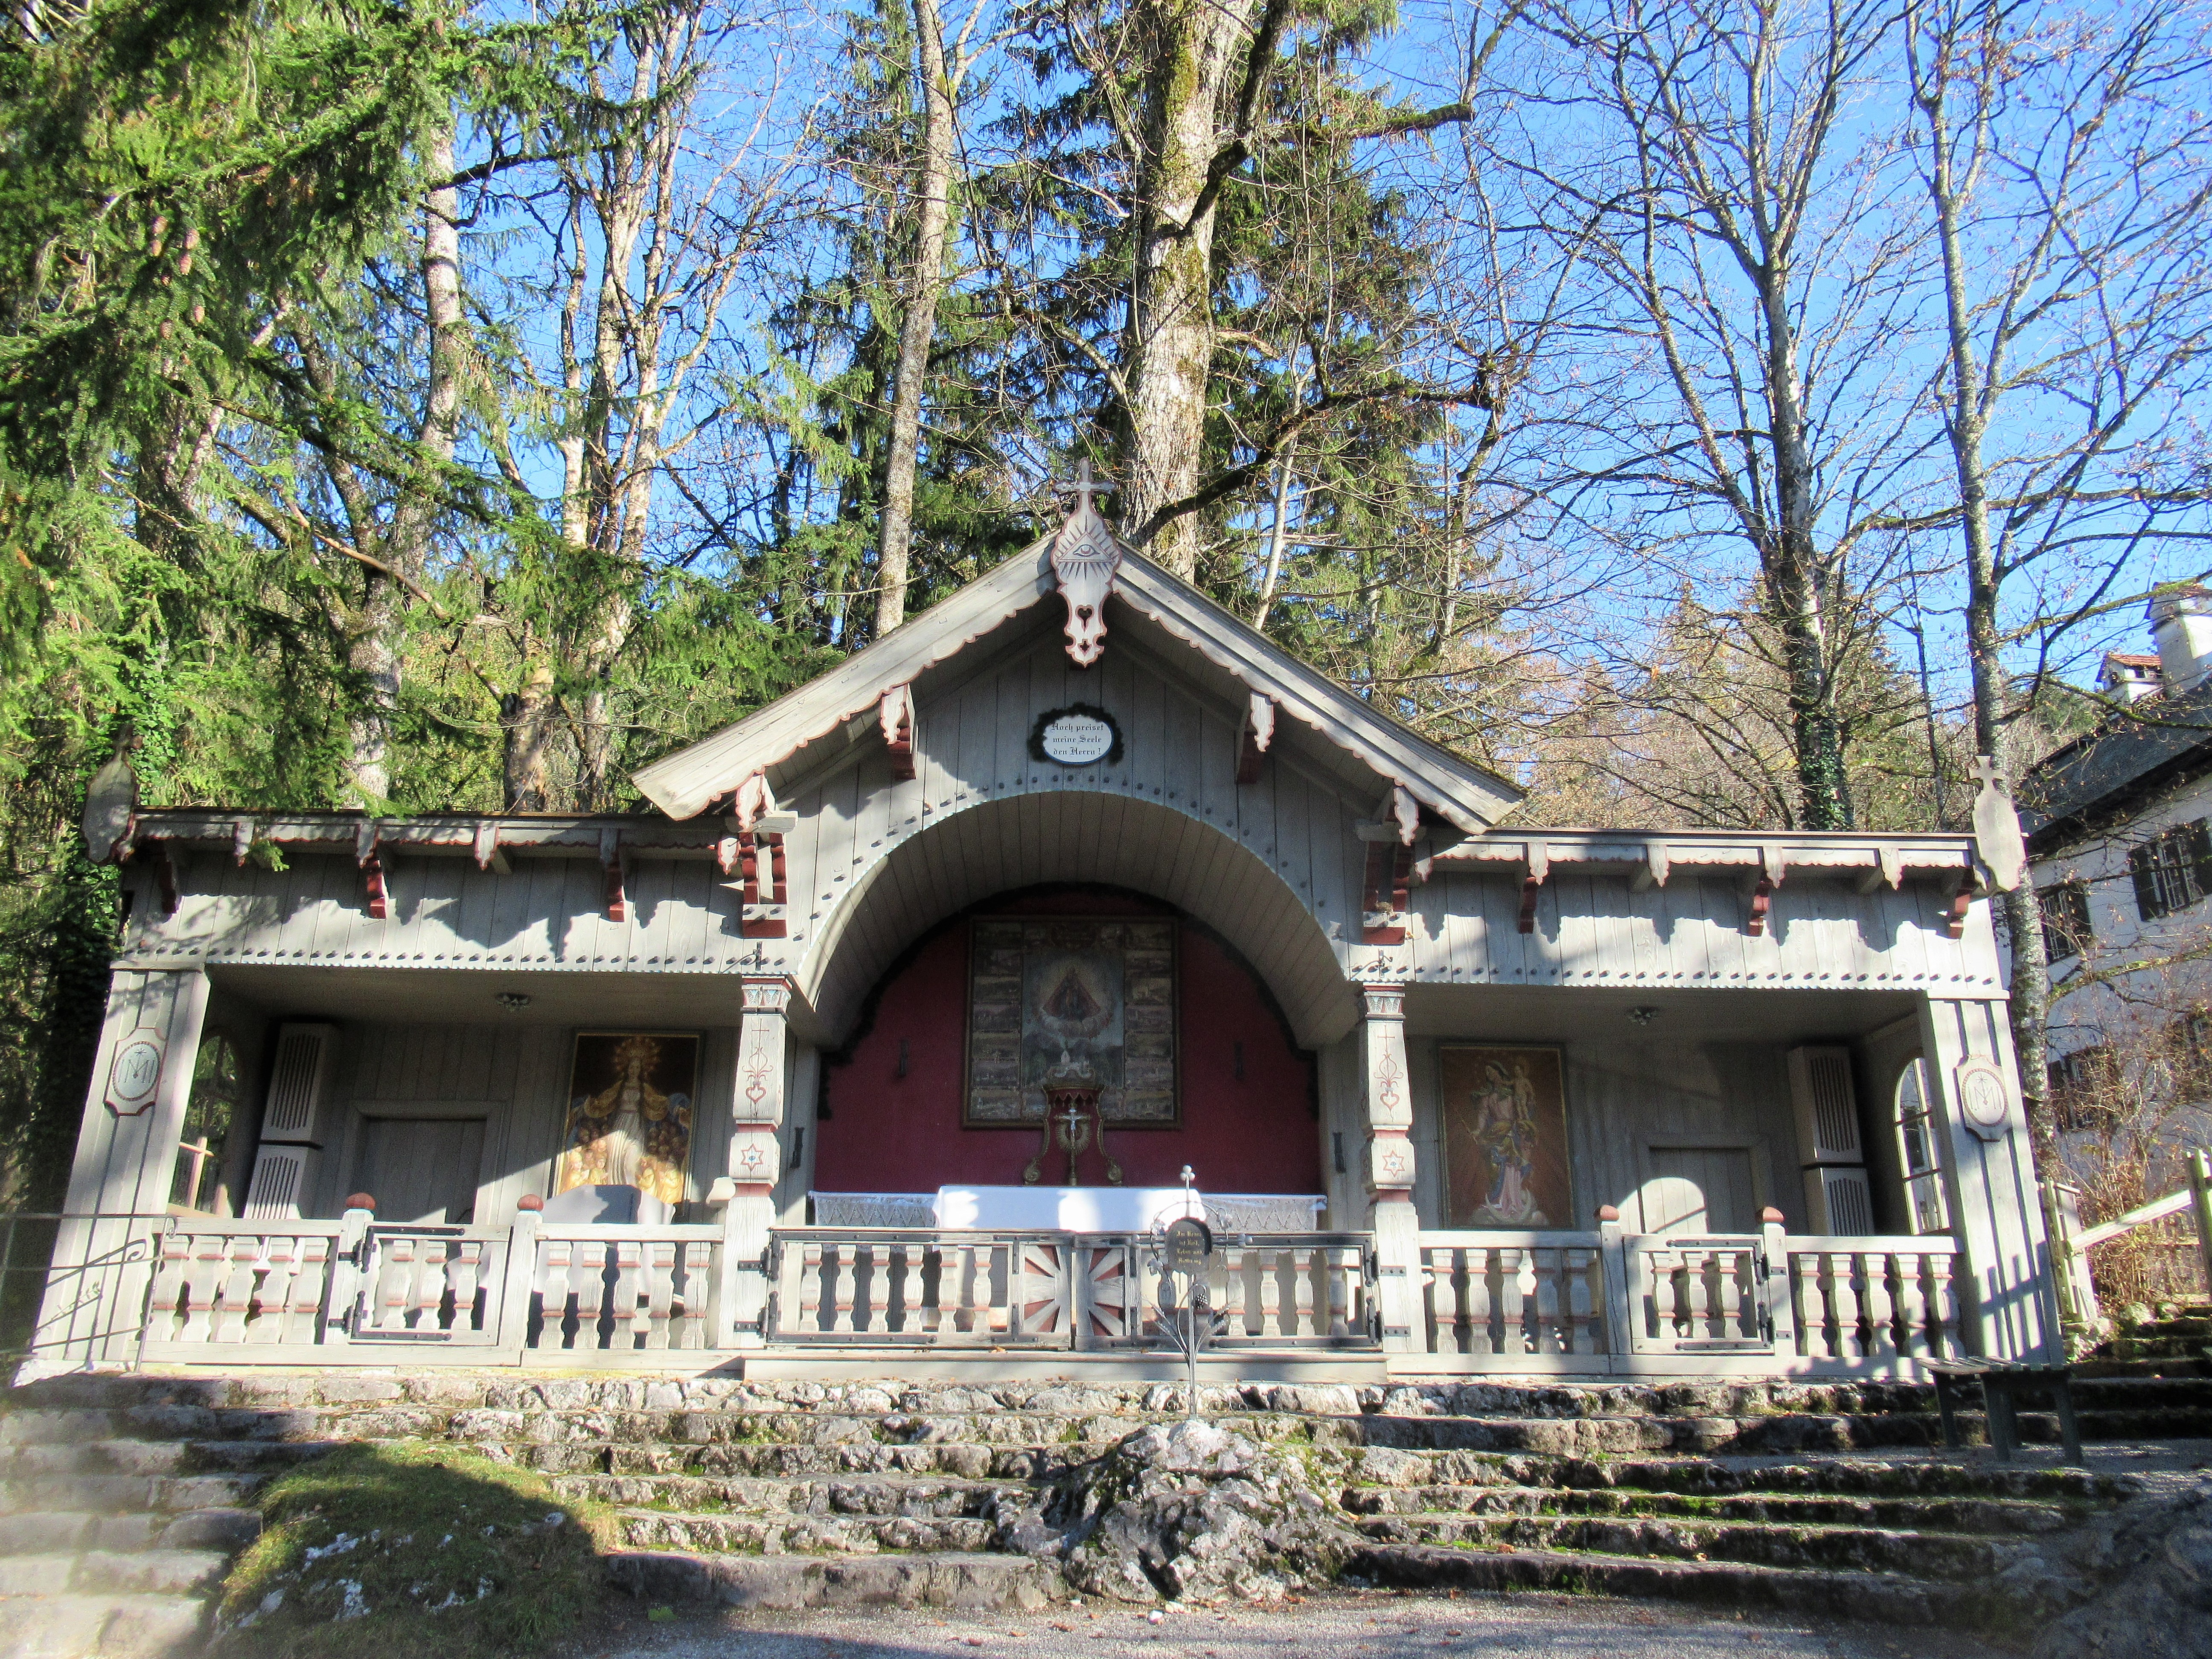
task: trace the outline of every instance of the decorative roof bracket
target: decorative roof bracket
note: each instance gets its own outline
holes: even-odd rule
[[[878,702],[878,720],[890,761],[892,777],[898,781],[912,781],[915,775],[914,749],[915,732],[915,712],[910,684],[898,684],[884,692]]]
[[[1080,463],[1073,489],[1077,501],[1054,540],[1050,561],[1069,616],[1065,629],[1068,656],[1079,666],[1091,666],[1103,653],[1105,628],[1103,611],[1122,556],[1120,544],[1091,502],[1095,484],[1087,459]]]
[[[1243,786],[1258,781],[1262,759],[1271,742],[1275,723],[1275,704],[1273,697],[1255,691],[1250,696],[1245,720],[1240,732],[1237,764],[1237,781]]]

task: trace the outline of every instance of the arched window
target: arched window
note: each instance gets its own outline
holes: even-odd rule
[[[197,1055],[192,1086],[181,1135],[170,1201],[172,1209],[202,1214],[214,1213],[222,1184],[227,1141],[234,1126],[240,1092],[238,1051],[229,1038],[217,1031],[206,1034]]]
[[[1917,1055],[1903,1070],[1895,1086],[1893,1112],[1900,1162],[1908,1202],[1911,1230],[1916,1235],[1944,1231],[1949,1222],[1942,1183],[1937,1123],[1932,1117],[1930,1093],[1924,1059]]]

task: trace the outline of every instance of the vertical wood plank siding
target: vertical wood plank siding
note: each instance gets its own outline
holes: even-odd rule
[[[789,809],[787,936],[780,941],[744,939],[738,887],[708,858],[629,854],[627,915],[609,921],[595,858],[514,854],[511,875],[480,872],[468,857],[386,852],[390,917],[371,919],[352,859],[301,854],[282,871],[179,847],[180,905],[145,930],[118,966],[276,965],[731,974],[788,971],[828,1031],[842,1036],[881,973],[930,926],[996,891],[1060,879],[1121,884],[1177,903],[1229,938],[1271,987],[1302,1042],[1322,1047],[1352,1028],[1356,979],[1380,975],[1425,984],[1859,989],[1916,988],[1968,1000],[2001,994],[1986,905],[1978,906],[1963,939],[1946,938],[1940,890],[1919,882],[1869,894],[1796,868],[1775,894],[1767,931],[1750,936],[1741,872],[1678,863],[1667,885],[1638,893],[1618,869],[1559,865],[1540,890],[1534,932],[1518,931],[1519,877],[1447,862],[1413,891],[1405,950],[1387,952],[1359,944],[1363,848],[1356,826],[1377,804],[1279,739],[1253,786],[1233,782],[1242,712],[1193,687],[1172,663],[1126,641],[1094,671],[1074,670],[1048,629],[930,687],[916,708],[916,777],[897,783],[871,721],[802,748],[775,781]],[[1027,739],[1039,714],[1079,702],[1105,707],[1123,730],[1124,754],[1115,764],[1067,769],[1032,758]],[[150,872],[139,872],[140,915],[153,911]]]

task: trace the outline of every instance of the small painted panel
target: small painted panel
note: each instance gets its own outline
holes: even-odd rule
[[[1972,1057],[1960,1063],[1955,1073],[1960,1109],[1968,1130],[1984,1139],[2000,1139],[2010,1130],[2010,1093],[2002,1069],[1987,1058]]]
[[[1048,1079],[1061,1087],[1077,1080],[1099,1087],[1099,1120],[1118,1127],[1175,1127],[1177,1123],[1175,923],[1167,918],[1033,917],[978,918],[971,923],[967,1084],[963,1120],[965,1127],[1018,1127],[1042,1122]]]
[[[673,1206],[684,1200],[701,1041],[696,1034],[586,1031],[576,1036],[556,1193],[593,1185],[627,1185]]]
[[[118,1115],[137,1115],[149,1109],[157,1093],[161,1074],[164,1054],[162,1035],[150,1026],[140,1026],[115,1050],[105,1101]]]
[[[1571,1224],[1571,1195],[1561,1054],[1556,1048],[1446,1045],[1440,1048],[1438,1080],[1444,1173],[1444,1225],[1448,1228],[1555,1228]]]

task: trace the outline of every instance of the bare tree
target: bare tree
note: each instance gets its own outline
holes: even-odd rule
[[[534,397],[506,403],[490,445],[512,487],[527,492],[532,479],[520,459],[537,433],[550,428],[560,463],[561,601],[503,607],[511,687],[501,697],[506,788],[511,809],[543,810],[558,804],[549,762],[561,726],[574,738],[574,804],[590,811],[611,808],[617,789],[618,726],[612,690],[655,559],[680,565],[691,550],[674,545],[656,506],[656,489],[684,495],[684,461],[729,404],[728,388],[697,383],[726,338],[725,313],[744,274],[794,211],[790,185],[808,155],[803,140],[771,133],[764,110],[775,102],[782,65],[773,50],[745,66],[766,82],[749,89],[753,115],[732,131],[706,101],[736,70],[726,48],[756,21],[729,13],[714,0],[681,0],[623,21],[621,51],[584,66],[578,91],[582,106],[628,112],[611,133],[560,158],[554,190],[525,203],[558,277],[537,286],[558,294],[559,323],[550,354],[527,368]]]
[[[1885,222],[1878,212],[1893,170],[1856,115],[1892,33],[1892,10],[1873,1],[1697,5],[1680,0],[1598,0],[1537,14],[1553,51],[1532,68],[1522,103],[1565,117],[1503,128],[1490,156],[1520,179],[1533,221],[1583,255],[1598,283],[1580,319],[1621,389],[1613,420],[1585,434],[1582,475],[1637,519],[1655,552],[1670,546],[1707,582],[1715,549],[1734,541],[1755,558],[1761,609],[1782,644],[1796,786],[1789,815],[1806,828],[1850,828],[1855,817],[1838,698],[1840,617],[1856,605],[1870,578],[1857,567],[1873,510],[1891,507],[1903,422],[1889,384],[1911,321],[1903,281],[1917,228]]]
[[[2203,463],[2170,446],[2175,418],[2205,389],[2212,277],[2205,208],[2212,194],[2212,129],[2200,106],[2174,95],[2212,74],[2201,15],[2157,4],[2068,15],[2002,0],[1914,0],[1904,40],[1911,99],[1906,139],[1920,176],[1942,289],[1942,369],[1929,390],[1951,474],[1939,504],[1914,527],[1954,526],[1964,546],[1966,629],[1975,741],[1981,753],[2024,761],[2013,734],[2052,654],[2068,635],[2122,593],[2146,544],[2202,538]],[[2038,899],[2027,884],[2005,896],[2014,1043],[2024,1060],[2044,1054],[2050,991]],[[2047,1150],[2054,1133],[2040,1066],[2022,1064],[2031,1119]],[[2008,668],[2008,650],[2024,640],[2039,659],[2023,697]],[[2008,633],[2007,588],[2033,587],[2030,619]]]
[[[971,42],[986,8],[975,4],[948,52],[940,0],[911,0],[924,112],[922,140],[916,162],[912,201],[919,212],[913,264],[904,287],[878,547],[876,637],[880,638],[904,621],[909,579],[913,510],[924,397],[939,306],[948,283],[946,263],[952,224],[951,198],[957,156],[959,99],[979,53]]]

